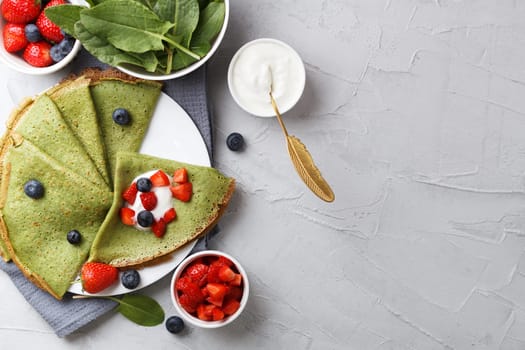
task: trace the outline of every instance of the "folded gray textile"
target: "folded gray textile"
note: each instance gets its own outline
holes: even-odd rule
[[[72,333],[116,307],[116,303],[106,299],[72,299],[72,295],[67,293],[60,302],[31,283],[13,263],[6,263],[0,259],[0,268],[7,273],[15,285],[26,299],[47,322],[59,337],[64,337]],[[175,100],[190,116],[199,130],[206,144],[211,159],[212,157],[212,136],[211,117],[208,110],[206,88],[206,70],[205,65],[186,77],[174,80],[166,81],[164,87],[164,92]],[[83,49],[74,62],[76,73],[87,67],[98,67],[105,68],[106,66],[97,60]],[[197,242],[192,252],[206,249],[208,238],[217,232],[217,227],[210,234]]]

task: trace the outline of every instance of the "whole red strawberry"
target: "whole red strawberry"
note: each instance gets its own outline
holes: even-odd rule
[[[3,0],[1,4],[0,9],[2,15],[7,22],[25,24],[34,20],[39,16],[41,9],[41,4],[40,0]]]
[[[17,52],[23,50],[27,46],[28,42],[26,38],[24,30],[25,26],[24,24],[8,23],[4,26],[3,35],[4,46],[7,52]]]
[[[97,293],[107,288],[111,285],[118,280],[118,269],[108,264],[97,262],[86,262],[82,267],[80,276],[83,289],[87,292],[92,294]]]
[[[64,39],[64,36],[59,26],[54,23],[45,15],[45,11],[42,11],[37,19],[36,24],[42,36],[46,39],[53,42],[58,43]],[[53,6],[65,4],[65,0],[51,0],[44,8],[48,8]]]
[[[39,41],[34,43],[29,43],[26,47],[22,55],[25,61],[31,65],[37,67],[45,67],[49,66],[54,63],[50,55],[51,44],[45,41]]]

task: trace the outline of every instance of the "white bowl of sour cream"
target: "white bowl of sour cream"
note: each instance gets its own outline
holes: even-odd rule
[[[288,111],[298,102],[303,93],[305,85],[305,70],[303,62],[298,54],[292,47],[281,41],[269,38],[261,38],[249,42],[243,45],[232,58],[228,70],[228,86],[231,94],[236,103],[244,110],[253,115],[261,117],[274,117],[275,113],[272,106],[269,94],[271,86],[273,96],[276,101],[281,113]]]

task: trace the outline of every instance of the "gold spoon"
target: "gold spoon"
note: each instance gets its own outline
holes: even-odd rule
[[[285,136],[289,155],[294,166],[297,172],[303,181],[318,197],[327,202],[333,202],[335,198],[335,195],[326,180],[322,177],[321,173],[314,163],[311,155],[304,144],[296,137],[288,134],[277,105],[272,93],[272,89],[273,81],[271,69],[268,67],[270,71],[270,89],[269,94],[272,106],[277,117],[278,121]]]

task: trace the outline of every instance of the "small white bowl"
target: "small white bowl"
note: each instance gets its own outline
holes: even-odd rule
[[[249,292],[249,283],[247,275],[241,264],[233,257],[226,253],[215,250],[205,250],[193,254],[189,256],[178,265],[172,277],[170,285],[170,295],[173,304],[179,314],[184,321],[195,326],[203,328],[219,328],[231,323],[242,313],[247,303]],[[238,310],[233,314],[228,316],[221,320],[217,321],[204,321],[186,311],[180,304],[178,298],[178,293],[175,288],[175,284],[185,269],[187,267],[196,260],[206,256],[222,256],[232,261],[237,270],[242,275],[242,285],[243,291]]]
[[[4,47],[3,36],[3,28],[6,22],[4,18],[0,15],[0,61],[12,69],[22,73],[33,75],[44,75],[56,72],[67,66],[76,56],[82,47],[80,41],[76,40],[70,53],[60,61],[49,66],[45,67],[36,67],[29,64],[23,59],[21,54],[7,52]],[[70,3],[77,5],[83,5],[86,3],[82,0],[70,0]]]
[[[252,115],[259,117],[276,117],[269,95],[271,75],[272,79],[273,94],[281,115],[293,108],[300,99],[304,91],[306,80],[306,74],[304,64],[298,53],[289,45],[279,40],[270,38],[259,38],[246,43],[236,52],[229,64],[227,77],[229,90],[235,102],[245,111]]]
[[[129,64],[123,64],[115,67],[123,72],[135,77],[148,80],[168,80],[182,77],[194,71],[205,63],[215,54],[223,39],[229,22],[230,4],[230,0],[224,0],[225,8],[225,15],[223,24],[221,29],[212,45],[210,50],[204,57],[192,64],[182,69],[172,72],[169,74],[163,74],[155,72],[149,72],[140,67]]]

